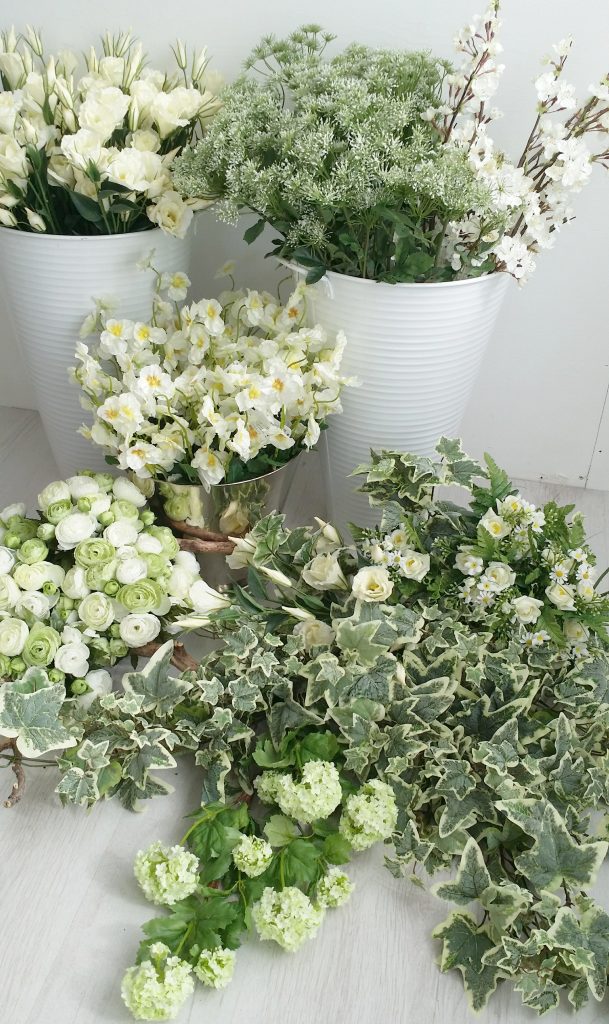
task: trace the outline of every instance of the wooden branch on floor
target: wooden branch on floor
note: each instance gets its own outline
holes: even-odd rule
[[[25,775],[22,763],[21,754],[18,749],[16,739],[4,739],[0,741],[0,752],[10,749],[13,751],[13,759],[11,763],[12,770],[16,778],[8,797],[4,802],[4,807],[10,809],[20,801],[25,791],[26,785]]]

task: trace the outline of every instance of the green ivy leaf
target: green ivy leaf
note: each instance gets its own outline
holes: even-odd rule
[[[496,989],[499,972],[495,967],[483,963],[483,955],[492,949],[494,945],[483,927],[479,928],[475,921],[470,915],[459,912],[455,912],[442,924],[434,930],[433,937],[443,940],[440,968],[444,972],[454,968],[459,970],[463,976],[464,986],[472,1009],[478,1011],[484,1008],[490,996]]]
[[[547,804],[542,819],[540,832],[531,849],[519,855],[515,860],[516,868],[529,879],[531,883],[537,890],[546,889],[553,891],[564,883],[582,887],[592,883],[606,855],[609,846],[608,842],[591,842],[579,845],[569,832],[562,818],[551,804]]]
[[[491,884],[491,878],[488,871],[481,851],[474,838],[469,838],[463,852],[457,875],[454,881],[437,885],[433,890],[439,898],[462,905],[466,904],[481,897]]]

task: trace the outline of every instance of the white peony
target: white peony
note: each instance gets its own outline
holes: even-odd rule
[[[141,647],[153,641],[161,631],[161,624],[158,618],[150,613],[130,613],[125,616],[120,623],[120,635],[123,641],[131,648]]]
[[[76,547],[82,541],[89,538],[95,533],[97,524],[95,518],[88,514],[76,512],[68,514],[57,525],[55,531],[55,538],[61,550],[70,550]]]
[[[89,649],[84,642],[64,644],[58,649],[54,659],[54,664],[57,669],[68,675],[78,678],[85,676],[89,668],[88,662],[89,656]]]
[[[16,657],[20,655],[24,647],[29,634],[28,626],[23,620],[14,618],[5,618],[0,621],[0,654],[7,657]]]
[[[536,622],[540,615],[543,607],[543,601],[532,597],[524,595],[514,599],[511,603],[517,618],[520,623],[527,624]]]
[[[386,569],[379,566],[372,566],[361,569],[355,576],[352,583],[352,592],[357,599],[366,602],[378,602],[387,600],[393,590],[394,585]]]

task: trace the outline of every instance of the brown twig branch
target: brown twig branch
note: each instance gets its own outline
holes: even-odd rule
[[[203,540],[229,543],[234,547],[225,534],[186,524],[187,523],[174,520],[168,517],[165,517],[168,524],[174,533],[190,536]]]
[[[19,802],[24,794],[26,785],[25,774],[23,769],[21,755],[17,746],[16,739],[4,739],[0,741],[0,752],[10,749],[13,751],[13,759],[11,763],[11,767],[16,778],[8,798],[4,802],[4,807],[9,809]]]
[[[190,656],[181,643],[175,643],[171,661],[172,664],[181,671],[193,671],[197,669],[198,663]],[[151,642],[138,648],[133,649],[133,653],[138,657],[150,657],[159,650],[161,645],[155,642]]]
[[[200,539],[193,537],[187,538],[179,539],[180,549],[197,553],[207,553],[230,554],[234,551],[235,544],[229,540],[225,539],[221,541],[215,540]]]

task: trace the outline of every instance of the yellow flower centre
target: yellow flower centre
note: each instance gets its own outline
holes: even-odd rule
[[[161,379],[159,375],[152,374],[147,377],[147,382],[149,387],[160,387],[161,383]]]
[[[281,392],[284,390],[285,384],[280,378],[276,378],[273,382],[272,386],[275,391]]]
[[[122,330],[122,325],[119,323],[114,323],[109,329],[111,334],[116,337],[120,337]]]

